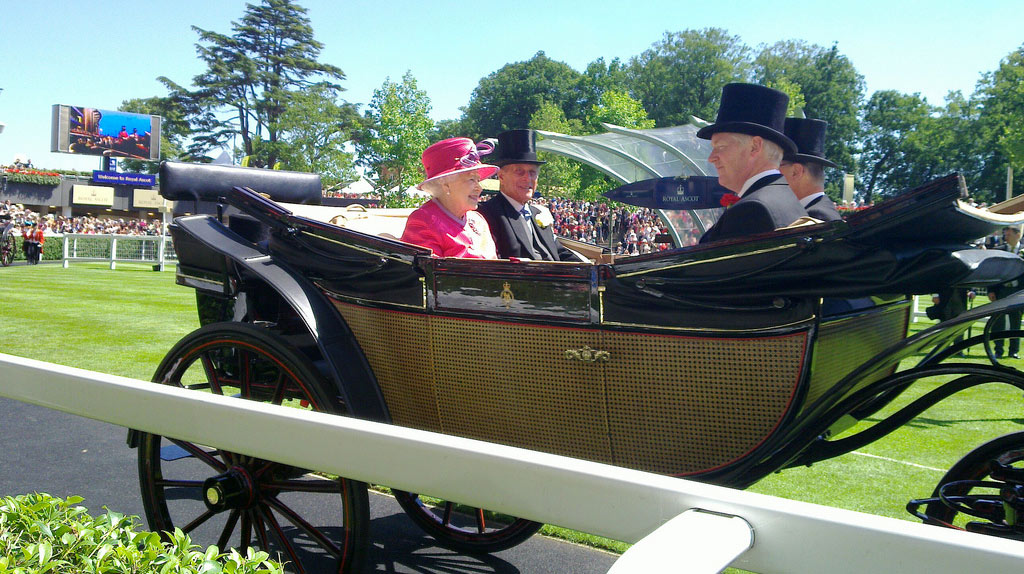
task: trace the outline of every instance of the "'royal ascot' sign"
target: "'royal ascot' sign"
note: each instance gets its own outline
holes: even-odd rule
[[[152,186],[156,186],[156,174],[148,174],[123,173],[95,170],[93,170],[92,181],[96,183],[111,184]]]
[[[163,206],[164,200],[156,190],[137,188],[133,190],[132,199],[132,207],[138,209],[157,209]]]
[[[72,188],[72,203],[80,205],[90,205],[112,207],[114,199],[114,188],[104,186],[74,185]]]
[[[690,176],[686,177],[667,177],[642,180],[624,185],[603,194],[610,199],[631,205],[655,209],[678,210],[719,208],[723,206],[722,197],[732,192],[718,184],[716,176]]]

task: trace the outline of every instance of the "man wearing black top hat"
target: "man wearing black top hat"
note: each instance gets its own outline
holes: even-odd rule
[[[797,145],[797,153],[784,155],[780,170],[801,204],[811,217],[823,221],[833,221],[842,219],[835,204],[824,192],[824,167],[839,167],[824,157],[824,145],[827,123],[819,119],[786,118],[783,133]]]
[[[699,130],[696,137],[711,140],[713,148],[708,160],[717,168],[719,184],[740,196],[739,200],[726,209],[718,221],[699,240],[704,243],[773,231],[791,224],[808,215],[786,182],[779,169],[784,153],[796,153],[797,147],[783,132],[785,116],[789,98],[785,93],[759,85],[734,83],[724,86],[716,122]]]
[[[543,260],[578,261],[573,253],[558,243],[553,234],[549,212],[530,204],[537,184],[540,166],[546,162],[536,159],[536,133],[532,130],[511,130],[499,134],[494,156],[487,158],[487,163],[499,166],[499,193],[489,200],[480,204],[477,210],[486,219],[495,243],[498,257]]]

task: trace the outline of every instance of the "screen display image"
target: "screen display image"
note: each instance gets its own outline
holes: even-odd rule
[[[145,159],[151,159],[152,116],[147,115],[75,106],[68,106],[69,153]]]

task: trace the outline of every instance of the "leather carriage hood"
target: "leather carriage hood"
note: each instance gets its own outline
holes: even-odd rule
[[[259,193],[268,195],[271,199],[281,202],[305,204],[320,204],[322,200],[321,180],[319,174],[220,165],[171,162],[162,162],[160,169],[160,194],[167,199],[176,201],[191,200],[215,202],[228,195],[235,186],[248,187]]]

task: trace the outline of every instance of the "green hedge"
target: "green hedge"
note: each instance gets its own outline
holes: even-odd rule
[[[43,245],[43,251],[41,255],[41,260],[63,260],[63,242],[62,238],[56,237],[47,237]],[[15,261],[24,261],[25,257],[22,248],[23,239],[19,236],[16,236]]]
[[[79,497],[69,497],[66,501],[43,493],[0,498],[0,573],[22,574],[37,573],[172,574],[226,573],[233,574],[284,574],[281,565],[269,559],[268,553],[249,548],[246,557],[233,550],[224,554],[214,545],[202,551],[178,528],[165,544],[157,533],[136,531],[135,518],[110,511],[94,519],[85,508],[76,505],[83,500]]]

